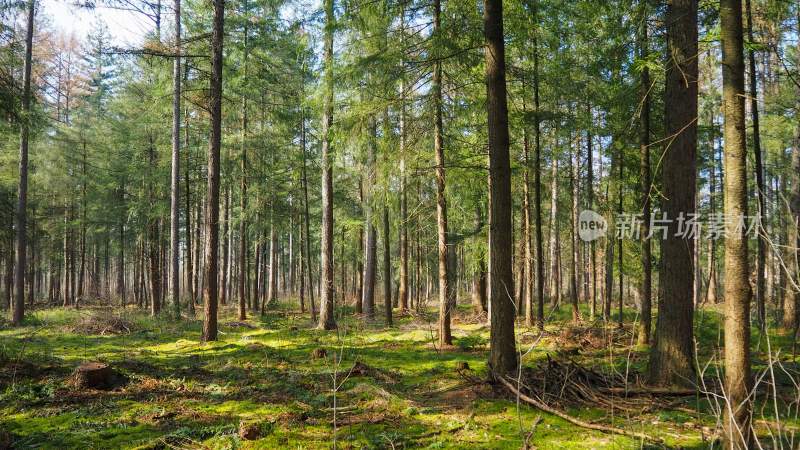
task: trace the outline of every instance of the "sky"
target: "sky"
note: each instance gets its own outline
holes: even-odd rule
[[[53,28],[58,29],[68,35],[72,33],[80,40],[84,39],[96,23],[105,22],[112,37],[112,45],[120,47],[133,47],[141,43],[148,30],[152,28],[152,22],[135,12],[116,10],[100,6],[92,10],[81,9],[74,6],[75,0],[41,0],[40,11],[50,19]]]

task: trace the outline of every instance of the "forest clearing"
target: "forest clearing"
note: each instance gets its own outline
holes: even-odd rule
[[[463,448],[564,449],[641,448],[800,449],[800,260],[800,0],[0,0],[0,449]]]

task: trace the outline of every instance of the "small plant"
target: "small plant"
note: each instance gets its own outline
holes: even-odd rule
[[[456,344],[462,351],[471,351],[479,349],[485,346],[487,342],[485,338],[477,334],[473,334],[457,339]]]

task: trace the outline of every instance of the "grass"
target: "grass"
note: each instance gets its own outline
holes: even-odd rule
[[[517,403],[485,386],[470,386],[455,369],[457,363],[466,362],[474,376],[485,378],[489,334],[484,324],[468,320],[469,311],[456,313],[454,347],[442,350],[434,347],[433,315],[401,316],[394,327],[386,328],[379,322],[369,324],[346,313],[337,332],[316,331],[307,318],[284,304],[264,316],[253,316],[247,321],[253,328],[233,326],[232,310],[222,308],[219,342],[199,343],[201,321],[149,317],[142,312],[117,310],[127,319],[131,333],[98,335],[82,333],[73,326],[98,311],[47,309],[33,311],[22,328],[0,328],[0,441],[12,440],[14,448],[88,449],[137,448],[333,448],[359,448],[521,448],[530,432],[529,443],[539,449],[643,448],[643,444],[633,439],[577,428],[561,419]],[[706,400],[688,398],[671,410],[657,410],[635,414],[591,408],[571,409],[571,415],[663,437],[667,448],[708,448],[708,436],[717,426]],[[572,357],[599,370],[644,371],[648,349],[622,343],[610,348],[583,349]],[[127,378],[127,384],[110,391],[76,390],[68,383],[70,372],[83,361],[106,361]],[[546,337],[535,341],[532,330],[518,329],[526,366],[560,351],[555,336],[570,318],[566,307],[555,313]],[[698,316],[697,332],[699,360],[708,361],[717,351],[719,314],[709,310]],[[785,366],[796,368],[790,337],[772,332],[770,346],[782,351]],[[768,441],[768,425],[776,420],[771,405],[760,400],[757,409],[761,437]],[[238,432],[243,423],[256,428],[259,439],[243,441]],[[347,374],[357,360],[369,367],[369,374]],[[755,373],[766,366],[764,352],[754,357]],[[313,359],[310,352],[319,346],[328,350],[326,358]],[[764,350],[766,340],[754,331],[754,348]],[[797,429],[797,419],[780,419],[786,429]],[[335,394],[338,408],[334,431],[334,373],[339,387]],[[781,383],[789,383],[788,375],[780,374]],[[787,408],[781,401],[780,414]]]

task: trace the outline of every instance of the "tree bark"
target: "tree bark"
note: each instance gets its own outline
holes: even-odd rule
[[[501,375],[512,373],[518,366],[514,331],[515,309],[510,293],[513,284],[512,261],[512,207],[507,98],[505,68],[505,57],[502,0],[484,0],[484,26],[486,70],[488,136],[491,204],[490,208],[491,236],[490,242],[491,276],[491,310],[490,351],[489,366],[492,371]]]
[[[334,20],[334,0],[324,0],[325,19],[324,36],[324,74],[323,78],[324,98],[323,114],[321,131],[322,149],[322,196],[321,255],[321,273],[322,293],[320,309],[319,328],[331,331],[337,327],[334,317],[333,233],[333,225],[334,221],[333,212],[332,157],[330,149],[331,133],[331,128],[333,117],[333,42]]]
[[[405,61],[401,59],[400,97],[399,128],[400,177],[400,220],[399,225],[400,229],[399,270],[398,303],[401,313],[408,309],[409,286],[408,258],[408,224],[407,201],[406,154],[406,98]],[[400,33],[401,48],[405,42],[405,2],[401,2]]]
[[[205,312],[202,341],[217,341],[218,325],[217,326],[218,291],[217,287],[218,273],[219,204],[220,183],[221,112],[223,64],[224,12],[225,0],[213,0],[214,12],[213,27],[211,43],[212,55],[212,66],[209,92],[210,122],[211,133],[208,151],[207,188],[207,199],[205,219],[205,228],[206,232],[205,243],[204,294]]]
[[[766,208],[765,195],[766,195],[760,138],[760,125],[758,104],[757,75],[755,59],[755,52],[752,46],[748,50],[749,72],[749,90],[750,108],[753,130],[752,140],[755,164],[757,209],[759,218],[765,215]],[[756,269],[756,288],[755,297],[757,308],[757,317],[759,325],[762,330],[766,328],[765,284],[766,244],[763,234],[765,232],[759,219],[758,230]],[[745,0],[747,19],[747,29],[748,39],[751,43],[755,42],[753,34],[753,22],[751,0]]]
[[[375,304],[375,289],[377,258],[377,232],[373,222],[373,187],[375,183],[375,150],[377,135],[375,119],[371,117],[369,121],[369,133],[366,168],[367,172],[367,184],[363,203],[364,207],[364,227],[366,231],[366,238],[364,252],[364,263],[362,283],[362,297],[358,300],[362,302],[364,312],[368,320],[374,318]]]
[[[175,316],[180,318],[180,272],[179,261],[180,257],[179,240],[179,214],[180,142],[181,86],[181,60],[180,56],[181,50],[181,0],[174,0],[175,26],[175,57],[173,63],[173,98],[172,105],[173,109],[172,134],[171,175],[170,210],[170,245],[171,253],[170,280],[171,294]]]
[[[575,151],[574,156],[569,154],[570,168],[570,191],[572,196],[571,209],[571,215],[570,238],[571,243],[570,252],[571,261],[570,266],[570,287],[569,292],[572,309],[572,321],[577,324],[580,320],[578,285],[578,277],[579,247],[576,237],[576,232],[578,224],[579,194],[580,191],[579,184],[580,144],[575,146]]]
[[[651,182],[650,153],[650,94],[651,84],[649,70],[646,66],[641,70],[640,82],[641,112],[639,118],[640,172],[642,211],[641,246],[642,281],[640,287],[640,316],[638,335],[638,344],[643,345],[649,345],[652,326],[652,263],[651,240],[648,236],[650,232],[651,203],[650,198]],[[643,14],[641,26],[639,33],[639,51],[641,60],[645,60],[649,55],[648,24],[649,13],[646,0],[642,0],[640,4]]]
[[[535,295],[537,306],[537,326],[540,330],[544,330],[544,260],[543,243],[541,201],[541,140],[540,99],[539,62],[538,47],[538,13],[536,4],[534,0],[534,27],[531,45],[533,49],[533,80],[534,102],[534,202],[535,250],[535,274],[536,290]]]
[[[385,316],[386,325],[391,326],[393,321],[392,314],[392,304],[391,283],[392,279],[391,272],[390,228],[389,219],[389,210],[387,205],[383,206],[383,247],[384,252],[383,259],[383,289]]]
[[[311,265],[310,261],[311,257],[310,248],[310,227],[308,191],[307,175],[306,170],[306,140],[305,117],[305,108],[301,109],[301,147],[302,154],[301,177],[303,193],[303,218],[304,238],[301,243],[305,249],[304,258],[302,263],[305,264],[305,271],[307,275],[311,317],[313,321],[317,321],[317,312],[314,297],[314,286]]]
[[[434,103],[434,147],[436,163],[437,209],[438,266],[439,304],[439,346],[452,345],[450,315],[451,293],[453,289],[448,268],[448,239],[447,206],[445,192],[446,185],[444,147],[443,139],[442,94],[441,86],[442,78],[441,60],[437,55],[434,64],[432,84],[432,96]],[[440,45],[441,25],[441,0],[434,0],[434,23],[433,34],[435,38],[434,46]]]
[[[655,384],[674,384],[683,385],[693,383],[695,375],[693,355],[693,238],[687,234],[683,236],[676,236],[678,229],[678,218],[682,213],[687,219],[695,210],[698,73],[697,55],[698,49],[697,10],[698,0],[673,0],[667,7],[666,19],[667,27],[667,63],[665,97],[666,150],[663,159],[663,210],[669,220],[668,235],[662,243],[659,283],[658,310],[655,339],[650,358],[650,381]]]
[[[752,381],[750,371],[750,291],[747,236],[744,229],[737,229],[738,219],[726,221],[725,258],[725,320],[724,324],[725,392],[727,396],[723,422],[724,434],[724,445],[726,449],[749,449],[753,441],[750,422]],[[723,87],[725,177],[724,182],[724,210],[727,218],[743,218],[747,216],[747,199],[746,138],[742,11],[741,0],[721,0],[720,5]]]
[[[22,118],[20,127],[19,172],[18,200],[16,215],[16,263],[14,300],[12,318],[12,325],[20,326],[24,318],[25,280],[27,237],[27,201],[28,179],[28,153],[31,113],[31,88],[32,54],[35,11],[35,0],[28,0],[27,11],[27,20],[25,50],[25,60],[23,74]]]

